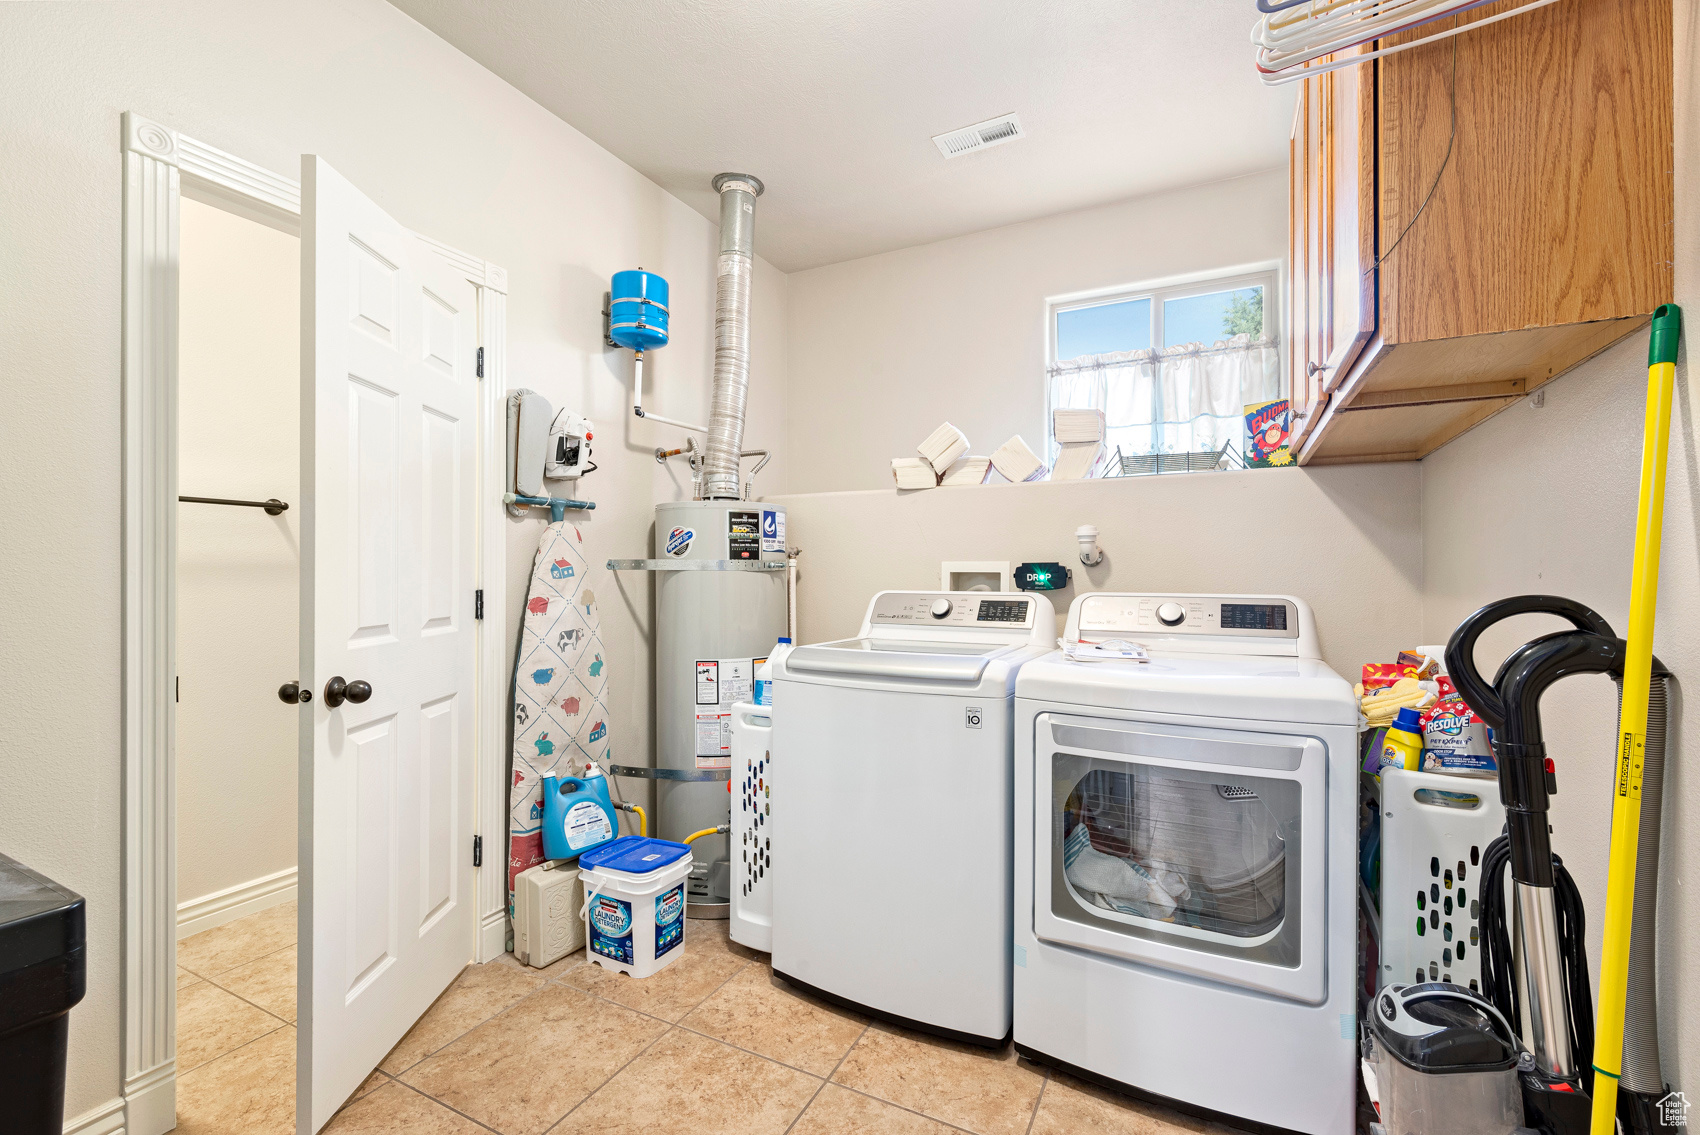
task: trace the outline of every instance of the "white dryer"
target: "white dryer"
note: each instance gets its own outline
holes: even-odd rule
[[[1355,1047],[1357,710],[1351,687],[1320,660],[1312,615],[1304,601],[1292,597],[1098,594],[1078,597],[1070,607],[1062,651],[1025,667],[1018,678],[1016,708],[1015,1042],[1028,1057],[1201,1114],[1321,1135],[1351,1135],[1355,1127]],[[1150,661],[1074,661],[1068,644],[1119,641],[1143,645]]]
[[[772,750],[773,969],[783,980],[834,1001],[938,1034],[979,1044],[1002,1044],[1011,1026],[1012,720],[1015,683],[1020,667],[1054,649],[1057,618],[1047,598],[1035,595],[1000,593],[881,592],[872,599],[857,638],[795,648],[774,664]]]

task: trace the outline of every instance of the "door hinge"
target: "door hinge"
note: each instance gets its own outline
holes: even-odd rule
[[[484,347],[477,348],[476,365],[476,373],[477,377],[481,378],[485,376],[484,355]]]
[[[473,864],[476,868],[482,866],[482,837],[475,834],[473,844]]]
[[[181,698],[180,693],[181,682],[180,675],[175,676],[174,697],[175,701],[180,703]]]
[[[482,588],[475,591],[475,620],[481,620],[484,618],[484,597]]]

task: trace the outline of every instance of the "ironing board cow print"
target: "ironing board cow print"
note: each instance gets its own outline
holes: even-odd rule
[[[548,775],[576,775],[591,758],[605,768],[611,759],[606,692],[608,680],[594,592],[586,584],[588,565],[579,531],[565,520],[548,525],[539,544],[520,639],[514,685],[514,739],[510,799],[508,886],[510,916],[515,875],[543,861],[541,841],[542,813],[541,780]]]

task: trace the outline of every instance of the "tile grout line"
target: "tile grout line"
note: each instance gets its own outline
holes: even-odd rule
[[[653,1018],[646,1014],[639,1014],[668,1026],[664,1028],[648,1043],[573,1106],[546,1129],[544,1135],[554,1131],[568,1118],[627,1068],[662,1040],[671,1031],[673,1026],[659,1018]]]
[[[211,978],[202,978],[206,983],[226,993],[240,1001],[253,1007],[285,1025],[294,1026],[295,1022],[286,1020],[280,1017],[274,1012],[245,997],[241,994],[219,983]]]
[[[963,1132],[967,1135],[982,1135],[980,1133],[917,1110],[842,1082],[830,1081],[832,1085],[880,1103],[906,1112],[953,1131]]]
[[[681,1021],[673,1026],[680,1029],[734,1050],[800,1073],[818,1079],[825,1079],[821,1075],[771,1056],[738,1045],[697,1028],[690,1027]],[[857,1039],[860,1040],[860,1032]],[[855,1047],[853,1041],[851,1047]],[[830,1072],[826,1075],[830,1076]]]
[[[373,1069],[399,1082],[406,1073],[415,1069],[483,1026],[517,1008],[525,1001],[539,994],[551,985],[555,984],[606,1003],[619,1005],[576,987],[563,984],[559,978],[585,964],[581,962],[569,967],[555,977],[544,977],[541,984],[530,990],[508,1005],[490,1014],[423,1055],[395,1073],[389,1073],[380,1067]],[[409,1087],[437,1103],[444,1102],[408,1082]],[[516,961],[515,965],[521,973],[529,973],[532,968]],[[487,963],[470,963],[471,965],[484,964],[506,964],[494,961]],[[636,1010],[630,1010],[646,1017],[653,1016]],[[667,1024],[672,1025],[661,1018],[653,1018]]]
[[[550,979],[545,978],[543,983],[521,995],[518,999],[476,1022],[447,1040],[437,1047],[423,1054],[396,1073],[389,1073],[380,1066],[372,1070],[380,1072],[394,1079],[399,1080],[406,1073],[416,1068],[421,1064],[439,1054],[444,1050],[475,1031],[499,1017],[516,1008],[525,1001],[539,993],[550,983]],[[468,967],[463,968],[463,972],[472,965],[485,964],[496,964],[494,963],[469,963]],[[436,1099],[426,1093],[420,1092],[432,1099]],[[444,994],[439,997],[447,994],[450,989],[445,989]],[[419,1019],[423,1021],[423,1013]],[[455,980],[459,981],[459,974]],[[430,1010],[428,1008],[426,1012],[428,1014]],[[390,1054],[386,1053],[386,1059]],[[415,1021],[416,1026],[419,1021]],[[397,1044],[402,1043],[398,1040]],[[453,985],[451,982],[451,990]],[[404,1040],[406,1035],[404,1032]]]
[[[1043,1097],[1051,1079],[1051,1070],[1046,1068],[1039,1092],[1036,1098],[1029,1124],[1026,1129],[1027,1135],[1031,1135],[1034,1126],[1042,1103]]]
[[[369,1092],[359,1095],[353,1095],[344,1101],[333,1114],[333,1118],[352,1107],[361,1100],[381,1090],[384,1085],[380,1085]],[[378,1068],[374,1068],[356,1089],[357,1093],[373,1075],[382,1076],[387,1082],[396,1082],[396,1078]]]
[[[836,1074],[850,1054],[861,1041],[871,1027],[871,1023],[865,1025],[857,1037],[840,1057],[826,1077],[824,1077],[816,1089],[785,1130],[785,1135],[788,1135],[813,1104],[827,1085],[833,1082],[832,1078]]]
[[[575,986],[565,985],[562,979],[565,974],[591,963],[587,961],[576,965],[563,972],[561,976],[550,980],[567,988],[585,995],[606,1004],[629,1011],[668,1026],[661,1036],[657,1038],[657,1042],[664,1037],[666,1032],[676,1028],[696,1035],[728,1048],[800,1073],[806,1075],[814,1077],[822,1081],[809,1101],[793,1120],[786,1130],[787,1134],[818,1096],[827,1084],[831,1083],[844,1089],[886,1105],[894,1107],[931,1122],[936,1123],[951,1130],[964,1132],[968,1135],[977,1135],[969,1129],[964,1128],[922,1112],[916,1111],[903,1105],[843,1083],[834,1081],[832,1078],[837,1072],[850,1053],[865,1035],[875,1025],[871,1021],[863,1026],[862,1030],[840,1058],[831,1071],[824,1077],[820,1077],[809,1071],[732,1043],[684,1024],[684,1018],[689,1016],[723,989],[740,973],[757,963],[748,961],[700,1001],[694,1005],[683,1014],[678,1022],[674,1022],[611,1000],[589,991]],[[580,1106],[609,1082],[605,1081],[582,1100],[548,1130],[553,1131],[556,1126]],[[1047,1072],[1046,1080],[1042,1082],[1040,1095],[1042,1096],[1045,1084],[1049,1078]],[[1033,1120],[1030,1116],[1029,1131]],[[810,999],[806,999],[811,1004],[815,1003]],[[641,1051],[633,1060],[642,1055]],[[1037,1099],[1035,1105],[1035,1116],[1037,1108]],[[624,1065],[619,1071],[624,1071]],[[646,1046],[645,1051],[651,1046]],[[614,1075],[619,1075],[617,1070]],[[799,997],[802,995],[792,994]]]
[[[681,1027],[675,1023],[606,999],[588,991],[567,987],[601,1002],[615,1006],[659,1022],[667,1026],[655,1038],[636,1053],[618,1069],[559,1118],[543,1134],[548,1135],[569,1117],[604,1088],[615,1078],[662,1040],[675,1028]],[[751,963],[745,961],[715,988],[681,1014],[681,1019],[713,997]],[[576,964],[565,973],[579,968]],[[588,959],[579,965],[590,964]]]
[[[178,962],[177,966],[201,980],[210,981],[215,977],[222,976],[242,967],[261,961],[298,946],[298,942],[292,942],[287,945],[261,954],[220,970],[213,974],[208,974]]]
[[[232,969],[241,967],[274,955],[290,948],[297,946],[299,942],[297,937],[297,940],[275,950],[268,951],[264,953],[245,960],[225,970],[218,971],[222,974]],[[266,912],[263,910],[225,924],[219,927],[212,928],[215,930],[223,929],[226,927],[235,925],[250,918],[254,918]],[[177,965],[182,968],[195,975],[203,980],[210,980],[210,976],[200,972],[200,971],[184,965],[179,961]],[[179,940],[178,944],[180,945],[182,941],[189,941],[200,934],[196,934],[184,939]],[[209,933],[213,931],[203,931],[202,933]],[[298,925],[299,914],[296,919]]]
[[[207,1067],[216,1062],[276,1033],[280,1029],[274,1028],[239,1045],[225,1052],[219,1054],[191,1068],[178,1070],[177,1075],[180,1077]],[[294,1025],[280,1022],[280,1028],[295,1029]]]
[[[391,1077],[391,1082],[417,1094],[429,1101],[438,1105],[483,1129],[492,1132],[496,1135],[503,1135],[499,1130],[472,1117],[437,1098],[429,1095],[416,1087],[397,1078]],[[366,1099],[376,1094],[376,1090],[361,1099]]]

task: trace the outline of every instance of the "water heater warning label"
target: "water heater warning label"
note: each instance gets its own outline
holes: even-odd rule
[[[731,708],[735,703],[752,701],[755,660],[748,658],[696,660],[696,707],[694,737],[695,764],[697,768],[730,768]]]
[[[698,711],[695,718],[695,766],[700,769],[730,768],[730,713]]]

